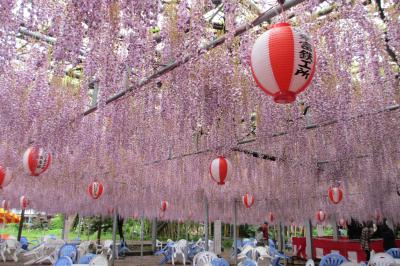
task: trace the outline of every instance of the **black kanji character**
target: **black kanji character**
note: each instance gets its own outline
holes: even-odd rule
[[[301,74],[303,78],[304,76],[307,80],[310,74],[310,69],[305,69],[300,66],[297,70],[296,69],[295,75],[297,75]]]
[[[311,52],[305,50],[302,50],[298,53],[300,54],[300,58],[305,60],[309,62],[312,62],[313,58],[313,56]]]
[[[302,42],[301,46],[302,48],[303,49],[304,49],[308,51],[312,52],[312,47],[310,43],[306,42]]]

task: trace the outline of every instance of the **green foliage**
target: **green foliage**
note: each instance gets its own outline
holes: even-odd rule
[[[64,216],[60,214],[58,214],[53,218],[52,218],[50,222],[50,225],[49,229],[62,229],[63,227],[64,220]]]
[[[222,241],[222,245],[224,248],[225,249],[230,249],[232,247],[233,243],[233,239],[226,239]]]

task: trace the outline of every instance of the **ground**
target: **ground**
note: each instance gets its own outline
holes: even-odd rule
[[[136,256],[129,256],[122,260],[117,260],[114,266],[158,266],[162,256],[142,256],[144,257]],[[0,266],[19,266],[23,265],[23,262],[19,262],[17,263],[9,261],[6,263],[0,262]],[[228,260],[229,257],[229,252],[225,252],[221,255]],[[306,262],[296,261],[296,264],[291,264],[294,265],[304,265],[305,263]],[[257,265],[262,266],[267,265],[267,263],[266,262],[262,262]],[[178,265],[182,265],[181,261],[179,259]],[[186,265],[191,265],[190,263],[186,263]],[[167,264],[165,265],[169,266],[172,264]]]

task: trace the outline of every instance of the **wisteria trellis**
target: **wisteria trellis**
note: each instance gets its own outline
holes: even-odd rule
[[[164,64],[191,54],[196,55],[199,45],[213,39],[215,34],[203,18],[204,12],[210,9],[211,1],[171,1],[163,4],[153,1],[106,0],[96,1],[65,0],[61,1],[36,0],[32,1],[1,0],[0,8],[0,164],[14,171],[14,181],[2,191],[0,197],[11,200],[11,206],[17,207],[20,195],[27,195],[33,208],[49,212],[79,213],[87,215],[106,214],[115,205],[122,216],[160,217],[160,200],[168,200],[169,206],[162,219],[202,220],[203,199],[207,196],[210,206],[210,219],[232,222],[233,200],[239,201],[239,223],[256,223],[267,219],[268,212],[272,212],[277,220],[301,223],[321,209],[340,218],[370,219],[377,210],[387,217],[400,222],[400,198],[396,192],[396,186],[400,185],[399,109],[386,110],[399,103],[399,64],[387,53],[390,48],[400,58],[399,3],[392,3],[384,9],[386,21],[377,24],[376,5],[367,1],[335,1],[333,11],[322,18],[316,16],[321,0],[308,0],[290,11],[294,16],[292,23],[310,35],[317,44],[317,71],[311,86],[293,105],[277,105],[257,88],[250,74],[249,55],[253,42],[265,28],[256,28],[235,39],[232,34],[237,24],[235,18],[240,15],[240,0],[225,1],[226,26],[228,38],[225,44],[200,56],[193,56],[190,61],[107,106],[105,100],[126,86],[125,70],[130,69],[129,82],[134,85]],[[22,155],[31,144],[43,146],[52,152],[54,160],[49,170],[37,178],[23,172]],[[209,163],[219,155],[224,155],[232,161],[233,172],[223,187],[210,180]],[[21,36],[17,31],[21,25],[57,38],[53,46]],[[88,88],[93,81],[100,89],[98,110],[86,116],[81,115],[89,106]],[[329,203],[326,190],[334,182],[340,182],[344,192],[344,200],[336,206]],[[104,183],[104,194],[99,200],[91,200],[86,192],[87,185],[95,179]],[[249,210],[240,204],[240,199],[248,191],[257,200]],[[81,80],[66,77],[65,70],[71,67],[84,70]],[[237,150],[254,151],[276,157],[275,161],[254,157]],[[157,43],[151,31],[159,23],[161,43]]]

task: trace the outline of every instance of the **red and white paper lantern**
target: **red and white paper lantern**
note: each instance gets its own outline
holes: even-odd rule
[[[273,213],[271,212],[269,212],[268,215],[268,222],[270,223],[274,223],[275,219],[275,217]]]
[[[316,55],[314,46],[309,37],[293,28],[287,23],[279,23],[274,25],[271,29],[262,34],[255,42],[251,54],[251,67],[254,79],[259,87],[267,94],[273,96],[275,103],[290,103],[296,100],[296,95],[304,91],[311,82],[315,71],[315,67]]]
[[[210,166],[210,172],[212,179],[220,185],[224,185],[226,179],[229,175],[231,171],[231,164],[229,160],[222,156],[219,156],[219,157],[213,160]]]
[[[30,202],[29,201],[27,197],[25,196],[21,196],[20,199],[20,207],[22,210],[26,209],[29,205]]]
[[[51,154],[42,148],[38,147],[29,147],[25,152],[23,158],[23,164],[26,171],[32,176],[38,176],[47,170],[51,162]]]
[[[10,206],[10,201],[6,200],[2,200],[1,208],[3,208],[5,210],[9,210]]]
[[[316,213],[316,219],[318,222],[322,222],[325,221],[326,217],[326,213],[324,211],[320,210]]]
[[[245,207],[249,208],[252,207],[253,203],[254,205],[255,200],[253,196],[248,194],[247,192],[243,197],[242,195],[242,201],[245,206]]]
[[[0,168],[0,189],[4,188],[5,187],[11,182],[12,178],[12,174],[11,170],[7,168],[5,170],[1,165]]]
[[[334,203],[332,204],[337,204],[341,202],[343,198],[343,191],[340,187],[336,186],[330,186],[328,190],[328,195],[330,202]]]
[[[87,190],[89,195],[94,199],[98,199],[102,194],[104,190],[104,187],[102,183],[100,182],[94,181],[89,185]]]
[[[167,209],[169,205],[168,201],[163,200],[162,202],[161,200],[161,208],[160,208],[162,212],[165,212]]]

